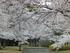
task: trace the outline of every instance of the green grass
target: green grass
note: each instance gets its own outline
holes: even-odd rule
[[[7,46],[1,50],[0,49],[0,53],[21,53],[21,51],[19,51],[19,47],[17,46]],[[30,46],[28,45],[22,45],[22,50]]]
[[[29,45],[22,45],[22,49],[25,49],[29,47]]]
[[[48,48],[46,47],[31,47],[28,45],[22,45],[22,48],[23,50],[27,48]]]
[[[2,49],[4,50],[0,50],[0,53],[21,53],[21,51],[19,51],[19,47],[17,46],[8,46],[4,48]]]
[[[70,53],[70,50],[66,50],[64,51],[58,51],[55,53]]]

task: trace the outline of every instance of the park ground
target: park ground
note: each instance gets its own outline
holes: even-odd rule
[[[21,51],[18,51],[18,47],[16,46],[8,46],[6,47],[1,50],[0,49],[0,53],[21,53]]]
[[[21,53],[21,51],[19,51],[19,47],[17,46],[7,46],[1,50],[0,49],[0,53]],[[23,45],[22,48],[22,50],[30,46],[26,45]]]
[[[0,53],[21,53],[21,51],[17,50],[20,48],[17,46],[8,46],[4,48],[2,49],[4,50],[0,50]],[[26,48],[45,48],[43,47],[30,47],[27,45],[23,45],[22,48],[22,50]],[[55,53],[70,53],[70,50],[64,50],[62,51],[55,51]]]
[[[62,51],[58,51],[54,53],[70,53],[70,50],[66,50]]]

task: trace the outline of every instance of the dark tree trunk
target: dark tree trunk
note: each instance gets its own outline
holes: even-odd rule
[[[0,37],[0,51],[2,48],[1,49],[2,44],[1,43],[2,39]]]
[[[29,44],[31,48],[32,45],[32,41],[30,37]]]
[[[5,41],[7,40],[4,40],[3,43],[3,48],[5,48]]]

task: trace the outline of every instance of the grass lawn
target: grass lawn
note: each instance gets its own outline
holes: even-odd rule
[[[4,50],[0,50],[0,53],[21,53],[21,51],[19,51],[19,47],[17,46],[6,46],[6,47],[2,49]],[[28,45],[24,45],[23,44],[22,49],[24,49],[28,47],[30,46]]]
[[[22,45],[22,50],[29,47],[29,45]]]
[[[22,48],[23,50],[27,48],[48,48],[46,47],[31,47],[28,45],[23,45]]]
[[[20,47],[14,46],[8,46],[4,48],[2,49],[4,50],[0,50],[0,53],[20,53],[22,52],[17,49]]]
[[[70,50],[67,50],[63,51],[58,51],[54,53],[70,53]]]

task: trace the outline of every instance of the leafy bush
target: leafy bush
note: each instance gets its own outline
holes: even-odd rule
[[[64,45],[61,49],[70,49],[70,44],[66,44],[68,45]]]
[[[62,46],[59,50],[70,49],[70,44],[65,44],[67,45]],[[55,49],[57,48],[53,49],[53,46],[51,46],[55,44],[53,44],[48,47],[52,50],[57,50]]]
[[[48,47],[52,50],[53,50],[53,46],[51,46],[55,44],[53,44]]]
[[[34,14],[38,14],[37,8],[36,8],[33,6],[28,5],[27,7],[29,10],[29,12],[34,12]]]
[[[49,47],[50,44],[51,46],[51,42],[48,40],[41,40],[40,43],[42,47]]]
[[[69,45],[68,43],[67,48],[70,49],[70,44]]]

